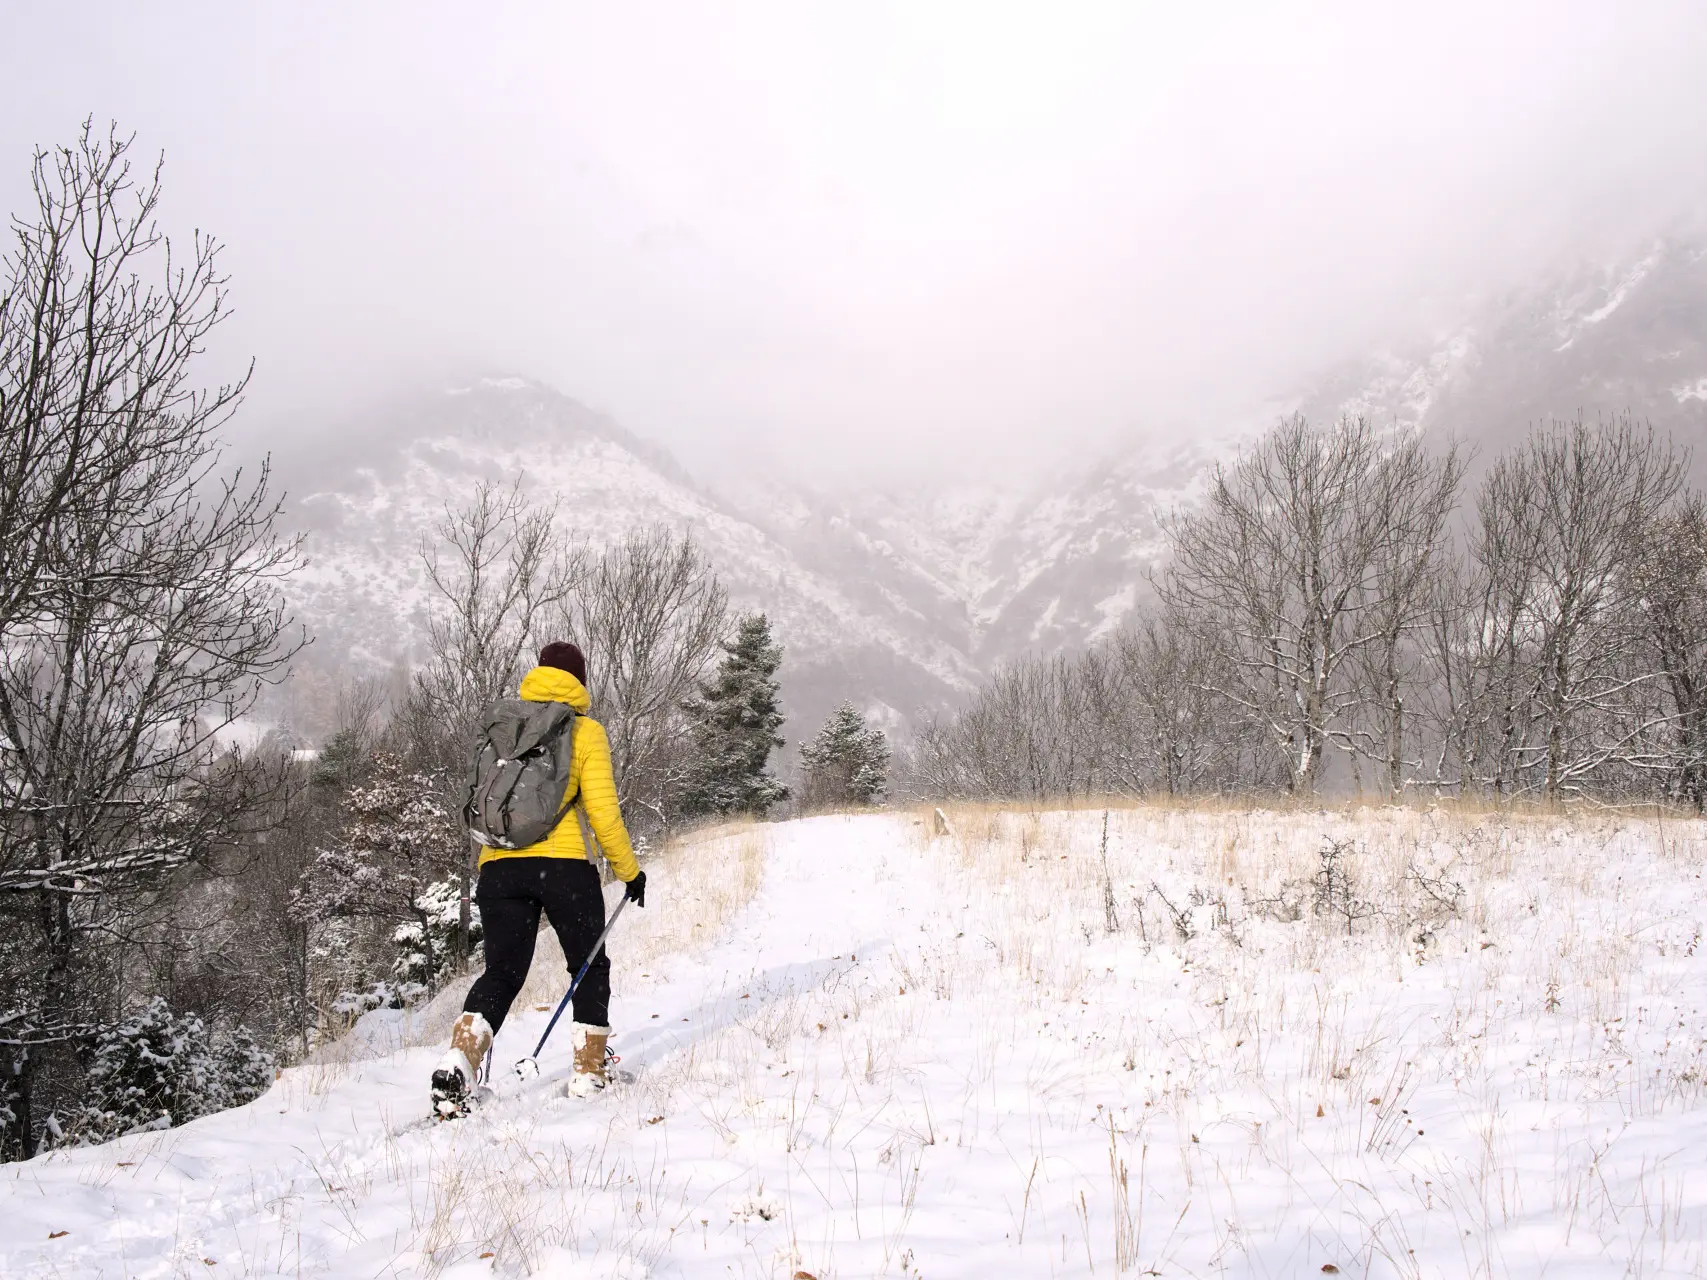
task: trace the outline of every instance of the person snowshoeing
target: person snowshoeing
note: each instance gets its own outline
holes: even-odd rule
[[[588,827],[630,900],[644,907],[645,873],[639,868],[619,809],[607,734],[600,723],[590,718],[585,657],[577,645],[555,640],[540,651],[538,664],[519,682],[519,703],[499,703],[487,717],[487,727],[478,747],[466,816],[480,839],[481,805],[506,809],[486,829],[498,827],[510,809],[541,802],[524,794],[529,775],[524,768],[518,786],[513,766],[527,763],[534,738],[543,740],[531,754],[568,777],[554,795],[543,800],[549,834],[520,848],[481,844],[476,894],[483,930],[484,971],[472,986],[452,1030],[450,1047],[432,1074],[432,1096],[439,1115],[457,1114],[464,1108],[482,1062],[529,972],[542,910],[556,933],[572,976],[605,928],[604,902],[598,873],[583,838]],[[582,1098],[605,1088],[611,965],[602,948],[573,996],[573,1069],[567,1091]],[[502,775],[504,765],[512,767],[503,800],[494,802],[492,777]],[[552,715],[553,707],[524,707],[519,704],[563,704],[575,714]],[[512,750],[493,750],[492,742],[501,740],[508,724]]]

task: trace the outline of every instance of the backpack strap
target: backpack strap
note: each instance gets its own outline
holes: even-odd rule
[[[590,828],[590,824],[583,807],[577,805],[574,810],[578,823],[583,842],[584,850],[589,863],[593,863],[593,855],[596,850],[602,860],[603,852]]]

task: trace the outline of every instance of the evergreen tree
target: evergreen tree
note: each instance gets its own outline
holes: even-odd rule
[[[813,740],[801,748],[805,777],[803,802],[808,806],[880,803],[886,794],[890,753],[885,734],[879,729],[868,726],[859,711],[849,702],[844,702],[827,720]]]
[[[785,719],[780,707],[780,687],[775,675],[782,658],[782,649],[773,642],[767,617],[761,613],[740,617],[734,640],[720,642],[725,654],[712,680],[700,683],[698,693],[683,704],[692,728],[695,753],[684,787],[684,809],[691,814],[765,813],[771,806],[787,798],[788,789],[767,769],[771,752],[785,742],[778,732]]]
[[[344,931],[332,926],[341,921],[364,921],[405,926],[392,936],[405,968],[438,977],[448,976],[453,955],[448,950],[452,935],[444,926],[446,881],[453,881],[467,851],[467,837],[442,797],[448,788],[442,774],[411,769],[397,753],[375,752],[366,781],[349,789],[342,798],[340,826],[303,873],[291,897],[291,915],[309,927],[314,950],[332,941],[327,958],[335,969],[349,968],[356,959]]]
[[[433,882],[415,898],[414,906],[425,918],[404,922],[393,931],[392,941],[397,951],[391,974],[400,984],[416,984],[426,991],[435,991],[454,974],[456,958],[456,937],[461,921],[460,884],[452,878]],[[478,903],[470,902],[469,943],[478,943],[484,938]]]

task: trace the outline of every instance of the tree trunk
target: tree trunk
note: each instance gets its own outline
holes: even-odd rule
[[[26,1046],[20,1050],[20,1056],[15,1062],[14,1073],[16,1101],[15,1108],[19,1137],[18,1146],[21,1158],[26,1160],[32,1158],[37,1152],[33,1111],[33,1055],[30,1047]]]

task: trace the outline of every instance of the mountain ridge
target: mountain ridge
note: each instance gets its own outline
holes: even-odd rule
[[[1054,468],[1025,489],[964,482],[839,493],[762,476],[735,491],[702,484],[665,449],[537,380],[501,374],[461,381],[383,405],[297,470],[320,478],[292,508],[311,560],[291,599],[322,640],[316,659],[323,683],[344,667],[396,672],[419,660],[429,601],[417,551],[424,531],[480,479],[519,480],[530,493],[556,496],[565,531],[598,544],[654,522],[695,534],[740,607],[766,609],[785,648],[784,689],[796,739],[809,733],[837,702],[849,697],[892,729],[956,702],[995,666],[1028,651],[1078,648],[1108,633],[1147,595],[1147,577],[1165,562],[1164,516],[1192,499],[1207,473],[1274,418],[1183,440],[1144,437],[1077,470]],[[1350,412],[1386,426],[1475,441],[1484,462],[1544,419],[1635,413],[1687,447],[1707,440],[1707,249],[1668,240],[1621,264],[1577,268],[1531,290],[1495,299],[1435,339],[1391,347],[1332,369],[1275,408],[1325,422]],[[1707,459],[1695,449],[1697,477]]]

